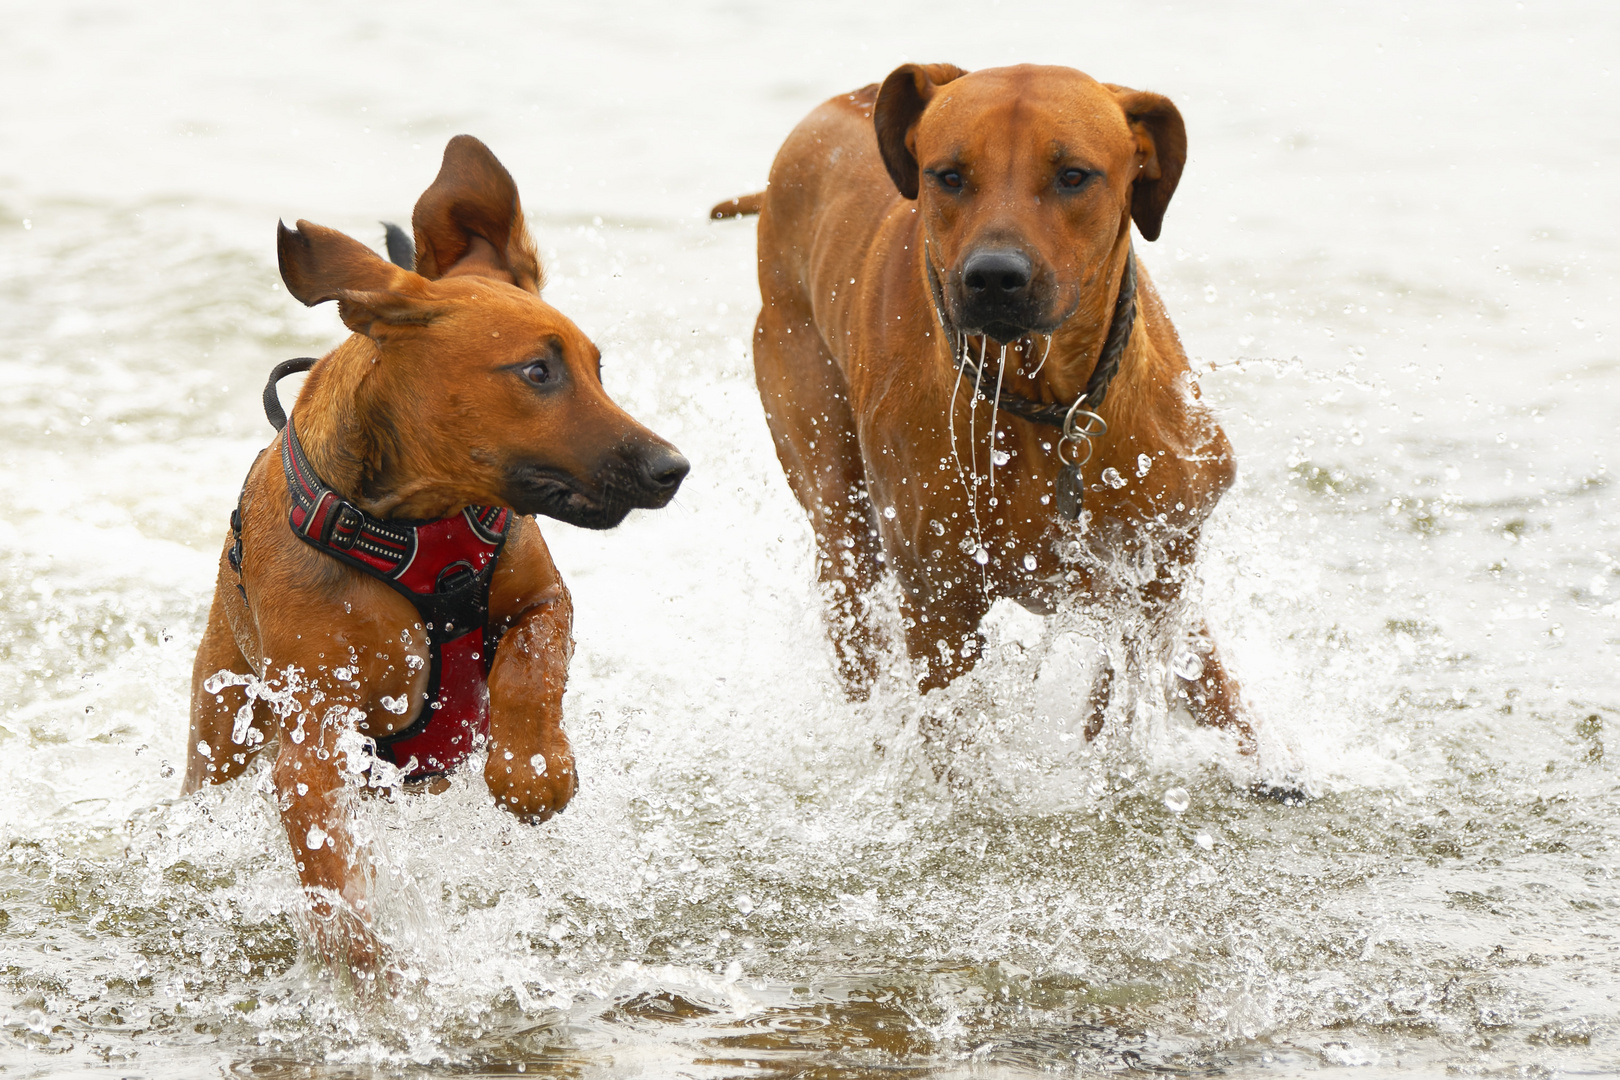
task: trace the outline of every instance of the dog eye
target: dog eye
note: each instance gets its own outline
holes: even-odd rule
[[[1059,186],[1066,189],[1076,189],[1082,186],[1090,174],[1084,170],[1076,168],[1070,168],[1062,171],[1058,177]]]
[[[521,373],[526,380],[535,385],[542,385],[550,381],[552,377],[552,367],[550,362],[546,360],[535,360],[526,365],[521,369]]]
[[[959,171],[952,169],[939,171],[934,173],[935,178],[945,187],[952,190],[960,190],[963,185],[963,180]]]

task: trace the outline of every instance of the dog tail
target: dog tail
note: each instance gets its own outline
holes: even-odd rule
[[[709,215],[713,221],[758,214],[761,209],[765,195],[763,191],[727,200],[717,204],[710,210]]]
[[[396,265],[407,270],[414,270],[416,256],[413,238],[394,222],[381,222],[385,230],[385,244],[389,260]]]

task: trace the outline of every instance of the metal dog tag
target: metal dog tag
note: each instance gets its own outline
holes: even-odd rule
[[[1084,482],[1080,469],[1074,465],[1065,465],[1060,468],[1055,484],[1055,501],[1058,514],[1067,520],[1079,520],[1081,513],[1084,494]]]

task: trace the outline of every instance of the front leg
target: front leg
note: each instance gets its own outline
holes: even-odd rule
[[[521,614],[504,636],[496,652],[488,682],[490,699],[489,752],[485,767],[485,780],[498,805],[528,822],[541,822],[565,808],[578,787],[573,754],[562,724],[562,703],[573,646],[571,599],[560,587],[557,595]]]
[[[1240,692],[1235,680],[1227,670],[1207,623],[1200,620],[1190,636],[1185,666],[1176,665],[1176,673],[1197,723],[1229,730],[1236,736],[1241,754],[1253,755],[1257,748],[1254,732],[1240,705]]]
[[[980,584],[977,565],[968,570],[957,568],[955,575],[947,568],[909,573],[902,571],[901,613],[905,630],[907,650],[915,668],[920,667],[919,688],[923,693],[944,687],[974,668],[983,650],[984,638],[977,628],[991,605]],[[944,585],[936,590],[936,581]]]

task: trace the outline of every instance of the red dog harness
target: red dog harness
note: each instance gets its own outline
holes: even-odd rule
[[[407,728],[376,740],[379,756],[404,770],[407,781],[445,774],[460,764],[489,732],[487,678],[496,643],[489,633],[489,591],[495,565],[513,520],[512,510],[497,506],[469,506],[449,517],[426,522],[371,517],[325,485],[307,462],[291,419],[285,417],[275,396],[275,382],[293,371],[306,370],[314,361],[299,360],[277,365],[265,390],[266,411],[271,423],[281,429],[281,459],[292,503],[288,519],[294,534],[309,545],[378,579],[398,591],[416,607],[428,636],[430,660],[429,681],[424,703]],[[237,535],[230,562],[240,571],[240,510],[231,521]]]

